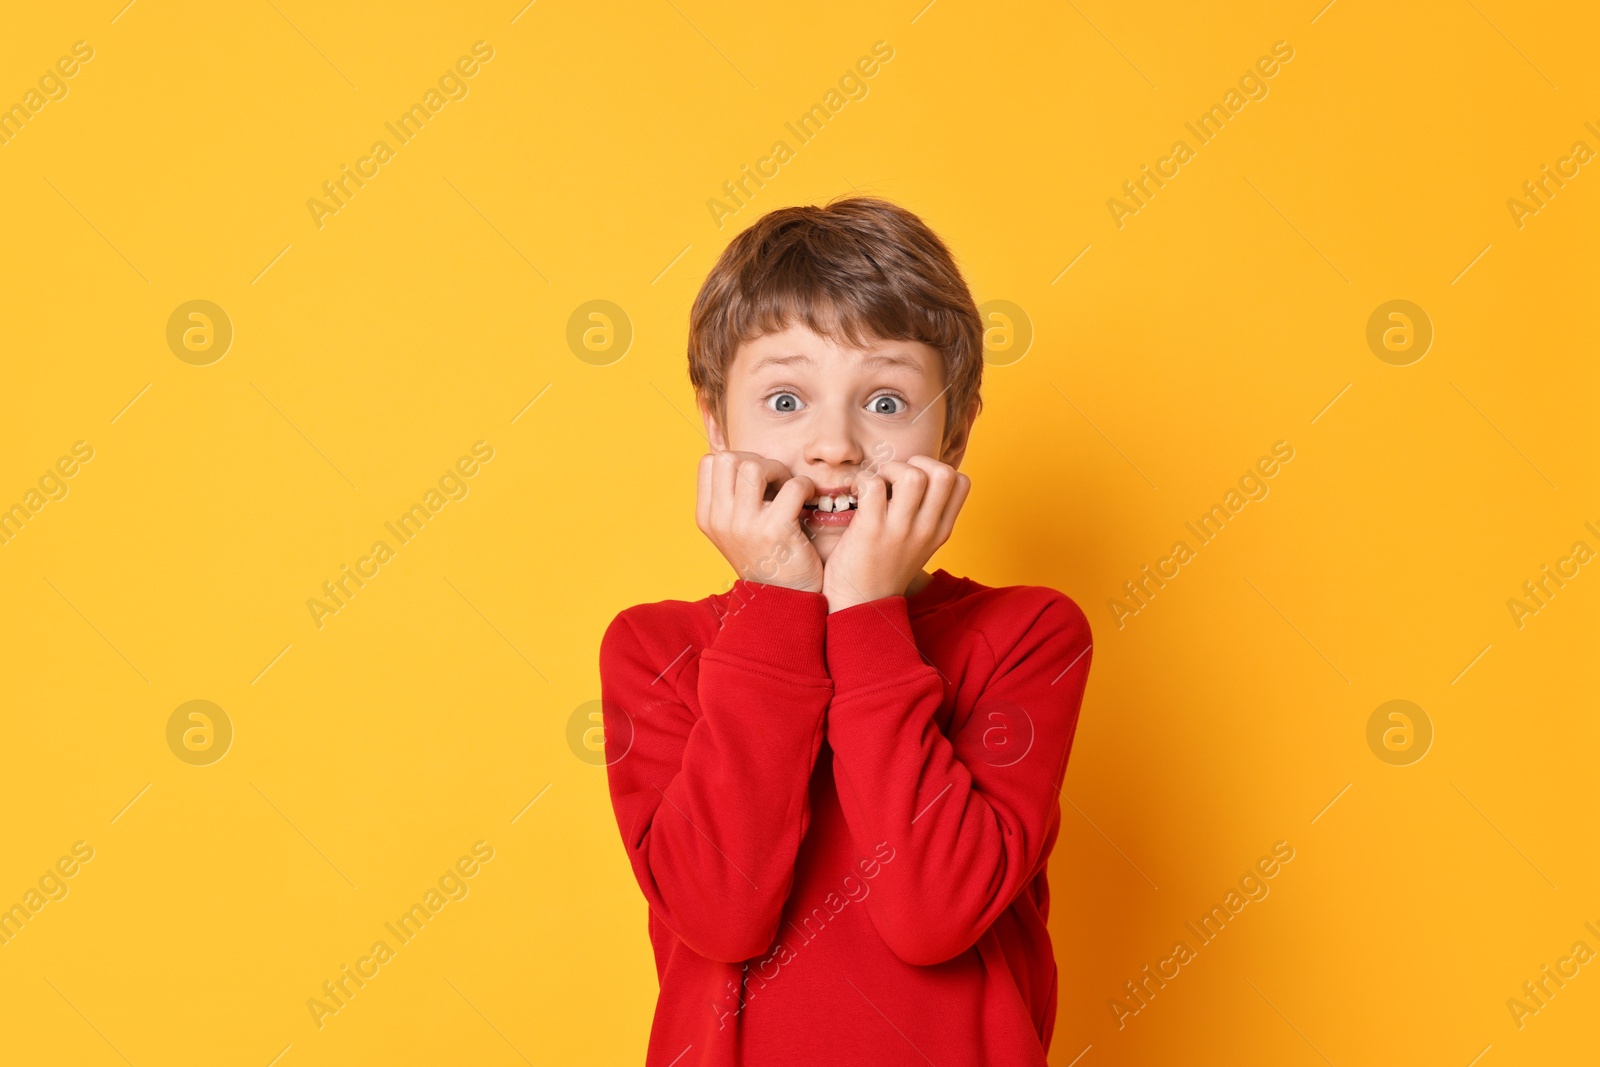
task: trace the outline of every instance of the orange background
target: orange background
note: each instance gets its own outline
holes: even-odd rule
[[[1061,997],[1051,1063],[1506,1064],[1575,1063],[1599,1037],[1600,977],[1587,965],[1519,1027],[1506,1002],[1600,927],[1593,667],[1600,579],[1586,563],[1519,625],[1507,602],[1583,542],[1600,551],[1593,320],[1600,179],[1586,163],[1533,215],[1507,205],[1600,126],[1592,8],[1502,3],[1188,5],[831,3],[780,12],[724,3],[208,4],[110,0],[11,12],[0,40],[0,104],[21,103],[78,40],[94,50],[0,147],[5,229],[0,505],[26,508],[0,552],[6,692],[0,907],[55,891],[0,948],[0,1061],[151,1064],[641,1062],[656,991],[645,921],[597,766],[568,726],[598,694],[597,641],[621,607],[724,589],[732,573],[692,524],[694,464],[705,448],[685,376],[688,304],[725,242],[765,210],[860,190],[918,211],[952,246],[995,327],[964,519],[933,564],[987,583],[1053,585],[1085,607],[1098,642],[1050,870]],[[1295,849],[1269,886],[1120,1028],[1110,1004],[1280,840]],[[1123,626],[1109,604],[1281,440],[1294,457]],[[360,161],[481,40],[493,51],[384,163]],[[1187,130],[1281,40],[1294,52],[1208,144]],[[1426,352],[1369,347],[1368,319],[1390,300],[1410,300],[1433,330]],[[881,40],[892,52],[804,145],[786,130]],[[390,923],[443,882],[456,894],[389,961],[360,964]],[[708,202],[782,138],[793,154],[720,228]],[[1107,203],[1181,139],[1193,155],[1119,227]],[[372,563],[371,544],[433,488],[441,495],[422,532]],[[1390,700],[1411,702],[1412,748],[1369,744],[1368,720]],[[378,969],[340,1011],[319,1018],[306,1005],[347,965]],[[596,299],[614,304],[597,352],[568,343],[573,313]],[[350,565],[371,577],[322,624],[306,605]],[[306,206],[349,166],[370,175],[331,215]],[[197,299],[221,309],[185,349],[183,306]],[[57,481],[47,474],[81,440],[94,454]],[[480,440],[493,458],[449,476]],[[206,700],[209,727],[173,713]]]

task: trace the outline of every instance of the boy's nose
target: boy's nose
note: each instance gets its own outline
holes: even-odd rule
[[[808,445],[807,461],[833,469],[848,465],[858,465],[863,455],[862,447],[854,423],[847,414],[837,413],[827,417],[816,420],[814,435]]]

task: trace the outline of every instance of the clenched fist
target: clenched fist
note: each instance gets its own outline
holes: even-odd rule
[[[890,461],[880,464],[876,474],[864,471],[858,485],[859,502],[855,513],[827,560],[823,591],[833,612],[877,599],[903,594],[936,550],[947,541],[971,487],[971,479],[949,465],[926,456],[913,455],[908,462]]]
[[[824,573],[823,562],[799,524],[804,503],[815,494],[815,485],[807,476],[794,476],[783,463],[754,453],[728,450],[709,453],[700,458],[696,518],[699,529],[709,538],[742,579],[811,592],[822,592]],[[772,501],[766,499],[769,485],[779,486]]]

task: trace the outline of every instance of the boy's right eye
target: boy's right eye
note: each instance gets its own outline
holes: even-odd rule
[[[767,398],[769,408],[782,413],[789,413],[799,410],[800,402],[797,396],[790,392],[779,392],[771,395]]]

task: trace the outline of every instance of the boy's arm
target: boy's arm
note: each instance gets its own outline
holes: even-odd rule
[[[934,721],[946,684],[937,669],[925,663],[914,642],[904,595],[882,598],[837,611],[827,618],[826,656],[835,691],[826,722],[842,810],[856,842],[887,840],[907,858],[884,867],[865,905],[886,945],[909,964],[932,965],[951,959],[973,945],[1035,875],[1058,813],[1058,797],[1090,664],[1091,633],[1082,611],[1066,596],[1054,594],[1028,603],[1028,618],[1019,641],[994,649],[994,671],[966,724],[947,739]]]
[[[612,804],[635,876],[653,912],[700,956],[735,963],[760,955],[771,945],[793,880],[793,863],[809,821],[809,782],[823,734],[823,720],[832,692],[822,652],[827,606],[822,594],[741,580],[736,583],[719,633],[699,656],[699,718],[678,698],[668,678],[674,656],[689,652],[644,642],[624,612],[607,629],[600,650],[602,700]]]

